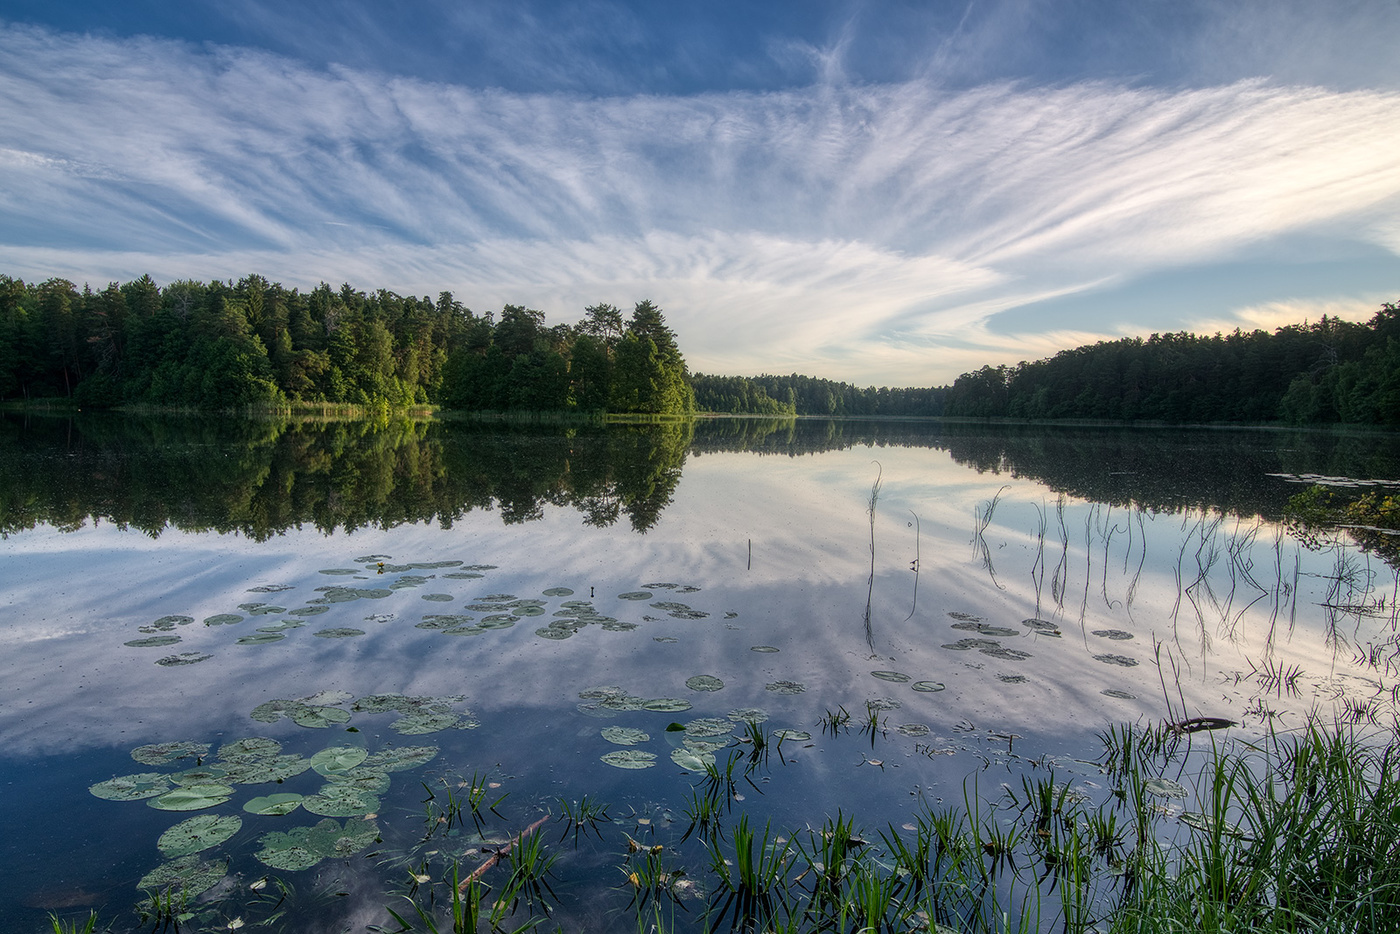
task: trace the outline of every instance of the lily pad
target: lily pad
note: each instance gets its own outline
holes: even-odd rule
[[[148,624],[149,628],[143,626],[143,631],[162,631],[171,629],[178,625],[179,626],[188,625],[194,622],[193,617],[182,615],[168,615],[152,621],[154,622]]]
[[[427,763],[438,755],[439,749],[435,746],[407,746],[382,750],[373,754],[361,763],[360,768],[387,771],[400,771],[415,768]]]
[[[811,734],[806,731],[790,729],[779,729],[772,732],[773,736],[780,741],[797,742],[808,742],[811,738]]]
[[[929,735],[931,731],[927,725],[920,723],[910,723],[898,726],[895,731],[903,735],[913,737],[921,737]]]
[[[1138,661],[1132,658],[1120,655],[1112,654],[1100,654],[1092,657],[1101,662],[1122,667],[1134,667],[1138,665]]]
[[[175,667],[196,664],[213,657],[212,655],[198,652],[188,652],[157,659],[156,664],[166,667]]]
[[[694,772],[705,772],[707,768],[715,766],[715,755],[710,752],[698,752],[686,747],[672,749],[670,754],[672,761],[683,770]]]
[[[684,699],[663,697],[646,700],[642,705],[643,709],[656,712],[680,712],[691,709],[693,705]]]
[[[179,811],[200,810],[225,803],[235,791],[231,786],[220,783],[201,783],[180,786],[162,795],[148,799],[148,806],[162,810]]]
[[[178,635],[157,635],[128,641],[123,644],[130,647],[144,648],[159,647],[175,644],[181,642],[182,638]]]
[[[291,611],[291,615],[306,617],[314,616],[323,614],[329,611],[330,607],[325,605],[310,605],[301,607]]]
[[[1187,789],[1179,783],[1169,779],[1158,777],[1146,779],[1143,785],[1144,791],[1150,794],[1161,797],[1184,799],[1189,795]]]
[[[619,599],[634,601],[642,601],[652,599],[653,593],[646,591],[632,591],[618,594]]]
[[[278,793],[270,795],[255,797],[244,803],[243,810],[253,814],[265,816],[284,816],[299,808],[304,796],[294,793]]]
[[[1116,699],[1133,700],[1137,698],[1137,695],[1127,691],[1119,689],[1103,689],[1100,693],[1105,696],[1111,697]]]
[[[146,892],[180,891],[190,900],[221,882],[227,872],[227,862],[217,860],[201,861],[196,854],[189,854],[163,864],[145,875],[137,884],[137,888]]]
[[[226,614],[217,614],[204,619],[204,624],[209,627],[224,625],[232,625],[243,621],[244,617],[236,614]]]
[[[450,602],[455,599],[453,595],[444,593],[431,593],[422,595],[421,599],[433,602]]]
[[[461,721],[456,713],[417,713],[402,716],[391,723],[391,728],[402,735],[422,735],[461,726]]]
[[[235,761],[242,758],[275,756],[281,751],[281,743],[276,740],[265,737],[248,737],[224,744],[219,749],[217,755],[219,759],[227,761]]]
[[[90,786],[89,791],[95,796],[105,800],[120,801],[128,801],[152,798],[171,791],[171,785],[167,776],[161,773],[149,772],[116,777]]]
[[[543,595],[550,597],[571,596],[575,592],[571,589],[566,587],[553,587],[543,591]]]
[[[656,763],[656,754],[636,749],[623,749],[607,753],[600,757],[602,761],[609,765],[617,768],[635,770],[653,767]]]
[[[311,756],[311,768],[321,775],[328,775],[347,772],[363,763],[369,754],[367,750],[358,746],[337,746],[324,749]]]
[[[356,637],[361,636],[366,634],[364,630],[347,627],[335,627],[314,632],[312,635],[320,638],[335,639]]]
[[[994,647],[984,647],[979,649],[979,653],[1005,660],[1024,660],[1033,657],[1032,653],[1017,649],[1013,649],[1001,646]]]
[[[928,680],[921,680],[910,685],[911,689],[915,691],[929,693],[943,691],[945,687],[944,683]]]
[[[1098,630],[1092,631],[1092,635],[1116,641],[1125,641],[1134,639],[1134,634],[1127,631],[1115,629],[1109,629],[1105,630]]]
[[[795,695],[805,692],[805,686],[801,683],[789,680],[779,680],[765,684],[765,690],[769,692],[781,695]]]
[[[615,726],[602,729],[601,735],[606,741],[623,746],[633,746],[650,740],[650,735],[639,729],[626,727]]]
[[[245,635],[235,640],[235,644],[242,645],[259,645],[272,643],[285,639],[285,634],[280,631],[267,631],[265,628],[249,635]]]
[[[351,713],[336,707],[324,706],[298,705],[296,709],[289,712],[290,718],[298,725],[309,728],[327,728],[331,726],[348,722],[351,718]]]
[[[233,784],[258,784],[285,781],[310,769],[310,761],[293,753],[262,758],[249,757],[243,760],[226,763],[224,781]]]
[[[875,670],[870,672],[872,676],[885,681],[895,683],[907,683],[912,680],[910,676],[901,672],[885,670]]]
[[[330,569],[322,569],[317,572],[321,574],[333,576],[349,576],[362,573],[364,569],[360,568],[332,568]]]
[[[379,808],[379,800],[377,796],[363,792],[351,785],[330,782],[324,785],[317,794],[303,798],[302,807],[310,813],[330,817],[364,816],[377,812]]]
[[[166,857],[171,858],[188,855],[210,848],[226,841],[242,828],[242,818],[236,815],[200,815],[183,821],[161,834],[156,845]]]
[[[143,745],[132,750],[131,757],[139,763],[152,766],[169,764],[183,758],[198,758],[207,756],[210,748],[209,744],[186,741]]]
[[[728,719],[734,722],[761,723],[769,719],[769,714],[762,709],[756,708],[741,708],[731,711],[728,715]]]
[[[750,651],[761,653],[777,653],[780,651],[777,647],[766,645],[751,646]]]
[[[712,692],[721,690],[725,685],[724,681],[712,675],[703,674],[690,677],[686,681],[686,686],[692,690],[702,692]]]
[[[700,718],[687,722],[684,726],[685,733],[691,736],[700,737],[711,737],[724,736],[732,733],[734,726],[732,720],[716,718]]]

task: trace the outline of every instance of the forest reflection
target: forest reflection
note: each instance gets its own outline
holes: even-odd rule
[[[1298,486],[1267,476],[1284,472],[1377,477],[1400,476],[1395,444],[1370,435],[1318,432],[1040,427],[951,422],[725,418],[643,424],[538,424],[381,418],[350,421],[159,418],[83,414],[70,418],[11,415],[0,418],[0,535],[45,525],[68,530],[101,520],[157,535],[166,530],[237,532],[260,541],[292,528],[310,526],[325,532],[430,521],[448,527],[472,511],[495,511],[507,525],[540,519],[547,506],[574,508],[588,526],[609,526],[622,521],[641,534],[654,526],[672,499],[688,457],[732,452],[794,457],[862,446],[924,448],[941,451],[972,471],[1038,480],[1052,492],[1099,503],[1167,513],[1197,509],[1277,520]]]

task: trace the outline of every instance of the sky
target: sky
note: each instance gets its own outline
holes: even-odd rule
[[[446,289],[479,314],[513,303],[544,310],[550,324],[574,322],[595,302],[660,304],[693,371],[734,375],[796,372],[864,385],[938,386],[982,365],[1014,364],[1094,341],[1183,330],[1269,329],[1330,314],[1363,321],[1400,293],[1400,0],[1048,0],[547,2],[543,0],[214,0],[94,2],[0,0],[0,273],[36,282],[55,276],[99,287],[149,274],[159,282],[240,278],[252,273],[304,290],[323,282],[435,297]]]

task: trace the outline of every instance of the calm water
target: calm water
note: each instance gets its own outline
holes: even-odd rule
[[[1090,797],[1099,789],[1096,733],[1111,724],[1219,716],[1245,736],[1362,698],[1392,699],[1396,572],[1351,541],[1305,548],[1278,524],[1285,502],[1313,477],[1400,484],[1400,443],[1393,437],[1222,431],[1040,430],[904,423],[716,421],[693,426],[534,428],[396,422],[301,425],[11,418],[0,423],[0,640],[0,931],[40,931],[51,911],[135,930],[140,881],[167,861],[158,842],[168,829],[199,815],[241,818],[231,838],[181,863],[204,863],[214,880],[180,930],[228,930],[273,918],[269,930],[354,931],[392,923],[383,906],[405,911],[413,873],[439,878],[453,857],[468,871],[484,859],[480,849],[585,796],[609,805],[609,821],[577,847],[550,824],[556,918],[567,931],[626,928],[625,836],[660,846],[703,887],[706,857],[684,814],[704,743],[738,742],[750,724],[793,732],[738,784],[734,812],[796,832],[843,808],[868,828],[901,827],[920,806],[974,794],[992,802],[1024,769],[1048,765]],[[371,839],[304,869],[272,868],[258,857],[330,816],[345,833],[373,821]],[[277,783],[234,771],[233,742],[255,736],[278,741],[282,756],[327,757]],[[436,808],[465,784],[504,799],[476,825],[435,824]],[[244,808],[270,794],[320,796],[283,817]],[[131,784],[199,792],[116,801]],[[602,757],[631,750],[650,768],[619,768]],[[386,752],[432,746],[410,762],[385,766]],[[359,778],[358,799],[323,790]],[[168,761],[145,745],[180,742]],[[825,728],[843,710],[852,716],[843,730]]]

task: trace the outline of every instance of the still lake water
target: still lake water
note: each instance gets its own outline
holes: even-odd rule
[[[487,847],[582,798],[607,803],[610,820],[576,846],[552,823],[554,928],[606,931],[629,926],[625,835],[665,851],[704,891],[705,856],[683,813],[706,751],[723,761],[753,723],[787,738],[738,785],[734,812],[794,833],[842,810],[871,831],[905,825],[920,807],[975,795],[992,802],[1027,769],[1049,766],[1086,796],[1100,792],[1097,733],[1112,724],[1223,717],[1245,738],[1368,698],[1393,702],[1396,571],[1349,540],[1306,548],[1279,524],[1285,502],[1317,477],[1400,486],[1400,440],[1393,436],[1282,432],[1053,429],[915,423],[713,420],[689,426],[535,427],[396,421],[307,425],[12,417],[0,422],[0,878],[0,933],[44,930],[50,912],[136,930],[141,881],[183,848],[161,834],[193,816],[224,817],[230,839],[180,859],[212,880],[180,930],[363,931],[406,909],[413,873],[439,879],[454,857],[469,872]],[[438,808],[464,784],[503,799],[480,823],[434,824]],[[338,822],[342,854],[325,856],[284,846],[327,818]],[[257,780],[276,748],[234,742],[253,736],[280,742],[281,781]],[[287,815],[262,814],[272,793],[306,797]]]

